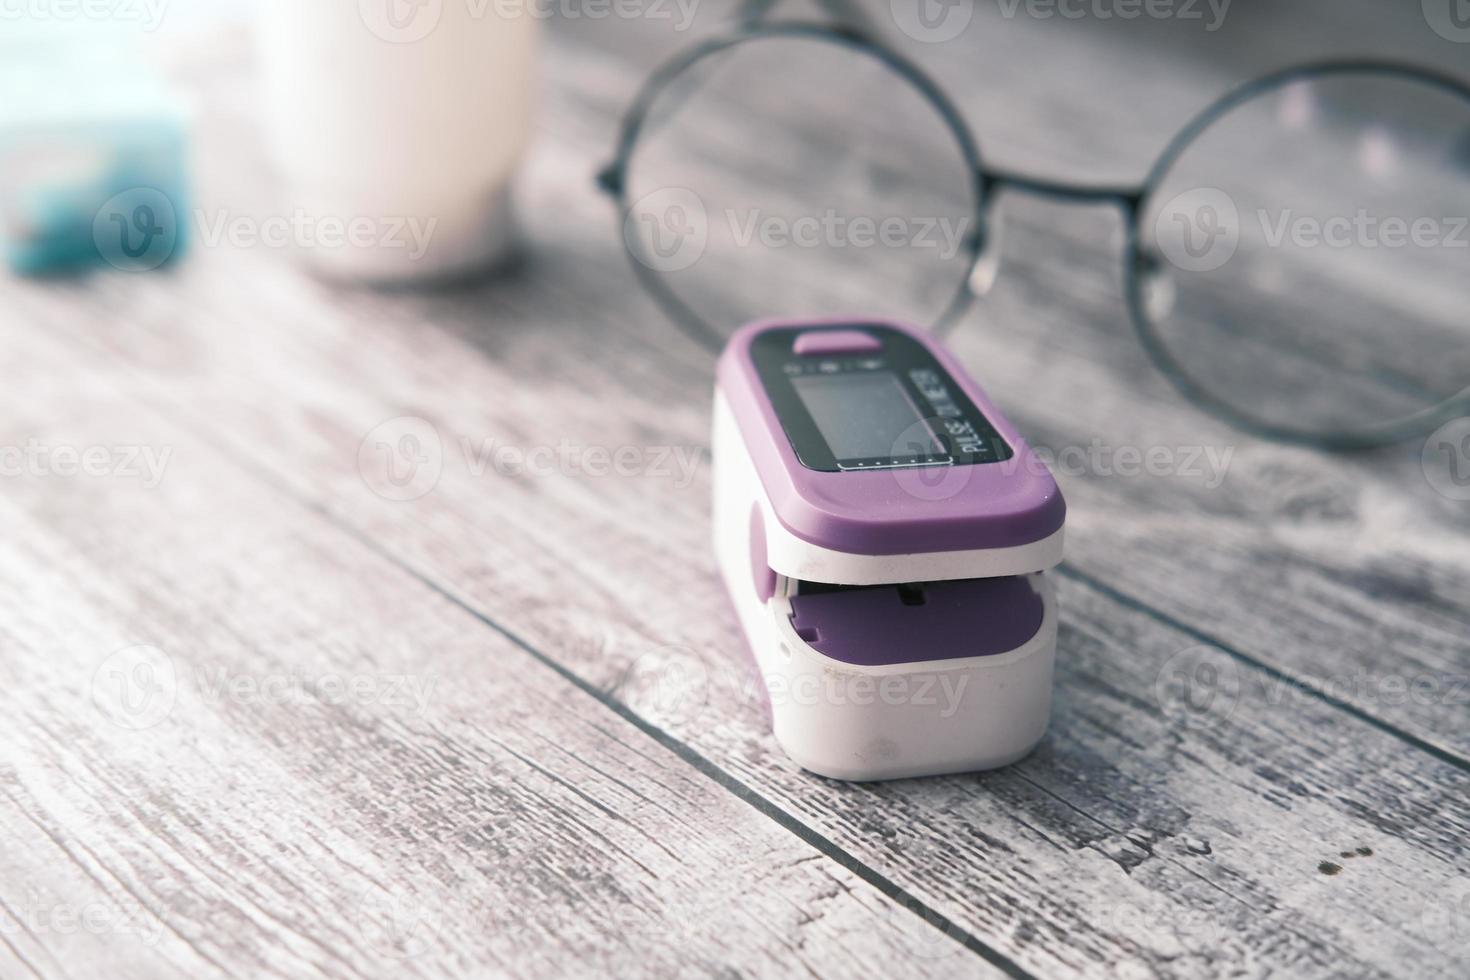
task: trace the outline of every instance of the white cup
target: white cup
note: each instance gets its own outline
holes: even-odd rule
[[[512,241],[510,181],[530,139],[538,26],[530,5],[505,6],[476,0],[266,0],[258,21],[264,83],[264,123],[273,156],[285,182],[291,213],[319,232],[300,250],[318,270],[330,276],[386,283],[462,277],[487,269],[506,253]]]

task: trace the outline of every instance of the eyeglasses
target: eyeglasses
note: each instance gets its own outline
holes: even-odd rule
[[[1340,449],[1366,448],[1413,437],[1470,410],[1470,87],[1446,74],[1394,62],[1342,61],[1286,69],[1241,86],[1199,112],[1167,145],[1138,186],[1075,185],[1012,172],[987,164],[963,116],[939,86],[916,65],[857,28],[785,22],[748,23],[689,47],[655,70],[624,116],[614,158],[598,178],[617,203],[621,233],[636,274],[672,319],[700,342],[717,349],[732,328],[764,314],[896,314],[946,333],[999,273],[1002,222],[994,203],[1006,189],[1066,202],[1116,205],[1125,219],[1124,296],[1142,346],[1179,391],[1225,421],[1267,437]]]

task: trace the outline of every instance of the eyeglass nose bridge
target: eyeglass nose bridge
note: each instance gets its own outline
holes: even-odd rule
[[[982,165],[979,169],[979,178],[984,200],[989,200],[1002,191],[1009,189],[1033,196],[1059,201],[1086,204],[1112,203],[1120,207],[1128,217],[1132,217],[1141,206],[1148,189],[1143,186],[1098,185],[1077,184],[1029,176],[1002,169]]]
[[[1099,185],[1083,185],[1032,177],[982,165],[976,169],[979,198],[976,210],[976,220],[969,244],[974,257],[967,280],[969,293],[977,298],[987,295],[998,277],[1001,261],[1004,226],[1003,212],[996,209],[996,201],[1008,190],[1053,201],[1081,204],[1112,204],[1118,207],[1128,229],[1127,234],[1133,238],[1137,216],[1147,192],[1147,188]]]

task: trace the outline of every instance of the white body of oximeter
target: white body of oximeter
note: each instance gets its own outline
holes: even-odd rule
[[[745,326],[731,339],[719,362],[714,409],[714,537],[718,562],[770,702],[774,737],[802,768],[837,779],[870,780],[987,769],[1019,760],[1043,737],[1049,716],[1057,629],[1056,603],[1049,580],[1041,573],[1061,561],[1065,503],[1044,464],[952,357],[924,332],[892,321],[847,318],[826,320],[768,320]]]

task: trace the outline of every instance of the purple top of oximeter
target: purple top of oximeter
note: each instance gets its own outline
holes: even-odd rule
[[[1066,507],[1052,475],[1007,419],[943,346],[920,330],[888,319],[844,318],[758,321],[741,328],[730,340],[718,363],[717,378],[778,521],[801,541],[849,554],[893,555],[1023,546],[1045,539],[1062,528]]]

